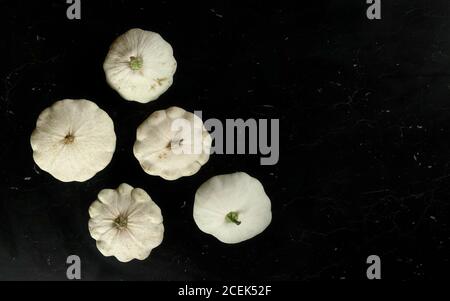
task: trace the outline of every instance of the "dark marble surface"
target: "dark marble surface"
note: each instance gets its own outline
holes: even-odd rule
[[[307,3],[214,1],[178,3],[187,1],[84,1],[81,21],[70,21],[65,18],[66,1],[0,1],[1,101],[0,198],[0,279],[65,280],[67,255],[76,254],[82,258],[82,279],[147,280],[254,279],[281,280],[321,279],[365,279],[367,255],[378,254],[382,261],[382,277],[388,279],[437,279],[448,276],[450,243],[449,211],[450,195],[450,3],[446,1],[382,1],[382,21],[368,21],[365,16],[366,0],[340,1],[311,1]],[[280,162],[274,166],[259,166],[259,156],[213,156],[197,175],[172,182],[145,175],[132,153],[136,127],[152,112],[175,104],[191,111],[202,110],[205,118],[280,118]],[[55,101],[64,98],[86,98],[97,102],[114,119],[118,143],[112,164],[86,183],[61,183],[36,167],[33,161],[29,138],[40,112]],[[148,260],[122,264],[99,253],[87,230],[88,208],[100,189],[115,187],[122,182],[145,188],[162,209],[166,230],[163,243]],[[273,222],[263,234],[239,245],[225,245],[198,230],[192,218],[193,196],[198,186],[212,175],[243,170],[261,180],[272,200]],[[123,101],[105,82],[102,63],[110,44],[115,37],[133,26],[159,32],[173,45],[179,65],[172,88],[157,101],[144,105]]]

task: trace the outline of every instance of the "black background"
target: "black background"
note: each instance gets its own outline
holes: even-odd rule
[[[382,262],[382,277],[388,279],[436,279],[444,277],[449,268],[450,126],[450,3],[444,0],[428,1],[382,0],[382,20],[371,21],[366,18],[366,0],[274,2],[248,1],[82,1],[82,20],[67,20],[65,1],[0,1],[1,99],[0,198],[0,280],[65,280],[67,255],[74,254],[81,256],[83,280],[245,280],[365,279],[368,255],[380,255]],[[136,128],[151,112],[176,105],[190,111],[203,110],[203,118],[276,118],[280,120],[280,162],[274,166],[260,166],[258,156],[216,155],[194,176],[171,182],[144,174],[132,152]],[[55,101],[65,98],[86,98],[94,101],[113,117],[117,137],[117,147],[111,165],[85,183],[61,183],[34,165],[29,139],[39,113]],[[123,182],[145,189],[162,209],[165,229],[164,241],[147,260],[124,263],[100,255],[87,229],[89,206],[101,189],[116,187]],[[198,230],[192,218],[193,197],[198,186],[213,175],[244,170],[261,181],[272,201],[273,222],[260,236],[236,245],[225,245]],[[134,27],[157,31],[172,44],[178,64],[173,86],[159,100],[144,105],[125,101],[106,84],[102,64],[113,38]]]

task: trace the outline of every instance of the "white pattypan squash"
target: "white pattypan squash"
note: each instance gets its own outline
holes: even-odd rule
[[[30,140],[33,151],[33,158],[37,165],[60,181],[67,182],[75,181],[82,182],[91,178],[98,172],[104,169],[110,162],[115,151],[116,139],[113,122],[107,113],[101,109],[94,103],[88,100],[76,100],[66,99],[55,103],[40,114]]]
[[[176,70],[177,63],[173,55],[173,50],[170,44],[167,42],[157,33],[136,28],[128,31],[116,39],[111,46],[104,63],[104,69],[108,84],[120,94],[124,99],[144,103],[157,99],[162,94],[173,84],[173,76]]]
[[[200,186],[196,193],[193,212],[193,216],[196,224],[203,232],[213,235],[222,242],[230,244],[238,243],[249,239],[261,233],[270,223],[272,218],[271,207],[271,202],[265,192],[261,183],[256,179],[243,172],[216,176],[210,179]]]
[[[163,239],[164,230],[163,223],[163,219],[160,208],[156,205],[145,191],[139,188],[134,188],[127,184],[121,184],[116,190],[110,189],[101,190],[96,201],[93,202],[89,209],[90,220],[89,221],[89,229],[91,236],[95,239],[98,250],[105,256],[115,256],[120,262],[128,262],[134,259],[145,260],[150,254],[151,250],[160,245]]]
[[[145,172],[151,175],[160,176],[167,180],[174,180],[184,176],[189,176],[194,174],[209,160],[209,156],[212,140],[201,119],[196,115],[178,107],[170,107],[170,108],[152,113],[137,129],[137,137],[134,147],[134,154],[140,163]]]

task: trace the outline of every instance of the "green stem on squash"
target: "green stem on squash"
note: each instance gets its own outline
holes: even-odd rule
[[[125,217],[121,215],[119,215],[114,221],[114,222],[115,227],[121,230],[127,227],[128,221],[129,220]]]
[[[130,58],[129,65],[132,70],[136,71],[141,69],[143,65],[143,59],[140,57],[131,56]]]
[[[237,225],[240,225],[241,223],[242,222],[238,220],[238,212],[229,212],[226,216],[226,220],[233,223]]]
[[[76,137],[72,134],[71,133],[67,134],[63,140],[63,143],[66,144],[70,144],[74,142],[75,138]]]

